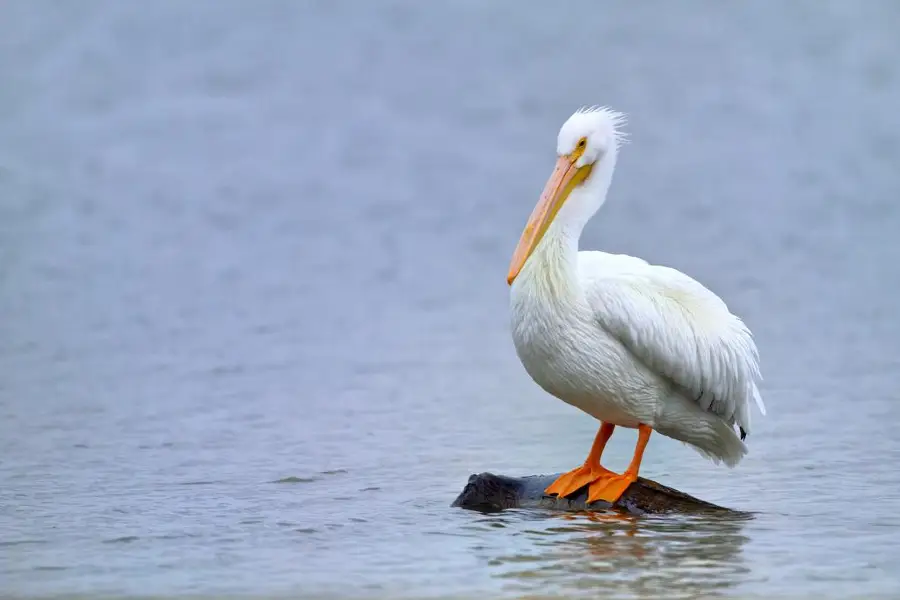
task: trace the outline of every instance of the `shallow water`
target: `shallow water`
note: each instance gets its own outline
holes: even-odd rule
[[[900,165],[900,8],[889,1],[861,3],[649,3],[636,8],[584,2],[528,8],[513,2],[192,2],[52,4],[20,1],[0,5],[0,584],[5,595],[337,597],[578,596],[876,597],[900,594],[900,444],[897,440],[900,319],[896,314]],[[556,129],[581,103],[607,103],[630,114],[629,134],[607,206],[585,233],[584,246],[643,256],[687,271],[721,294],[754,330],[762,355],[769,417],[755,419],[748,458],[734,471],[712,465],[678,443],[655,435],[641,474],[711,501],[756,513],[752,520],[562,515],[530,510],[481,515],[448,507],[471,473],[488,470],[513,475],[556,472],[581,462],[597,426],[588,417],[547,396],[524,374],[509,340],[505,277],[509,256],[553,161]],[[614,468],[628,461],[635,434],[616,434],[607,453]]]

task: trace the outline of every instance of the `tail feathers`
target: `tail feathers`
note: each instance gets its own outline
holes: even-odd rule
[[[711,444],[704,444],[687,441],[683,442],[703,456],[716,464],[723,463],[730,468],[735,467],[743,458],[747,453],[747,447],[733,430],[723,423],[724,428],[728,433],[722,432],[720,439]]]
[[[730,468],[736,466],[748,452],[747,447],[732,426],[717,416],[706,412],[695,405],[696,410],[689,410],[690,414],[662,414],[655,428],[659,433],[683,442],[716,464],[723,463]],[[746,437],[746,431],[741,431],[742,436]]]

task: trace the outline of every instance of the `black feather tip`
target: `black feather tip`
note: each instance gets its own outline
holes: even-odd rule
[[[746,439],[747,435],[746,431],[741,427],[739,427],[740,433],[740,437],[741,441],[744,441]]]

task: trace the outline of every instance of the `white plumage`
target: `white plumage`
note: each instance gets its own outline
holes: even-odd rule
[[[578,110],[561,128],[558,139],[559,164],[525,231],[510,270],[512,334],[519,358],[532,378],[549,393],[604,422],[632,428],[641,424],[688,444],[710,458],[733,467],[748,451],[741,437],[751,429],[750,405],[754,402],[765,415],[765,409],[758,387],[761,379],[757,349],[749,330],[719,297],[698,282],[673,268],[652,265],[636,257],[578,250],[578,240],[585,224],[605,201],[623,134],[617,129],[625,117],[604,107]]]

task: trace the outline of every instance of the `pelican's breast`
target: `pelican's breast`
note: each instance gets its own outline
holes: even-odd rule
[[[562,278],[556,281],[538,276],[526,269],[511,287],[511,319],[512,335],[518,356],[532,379],[547,392],[601,420],[625,426],[636,426],[638,421],[651,408],[634,405],[644,394],[636,393],[648,387],[641,368],[622,345],[598,325],[586,300],[577,288],[564,286]]]

